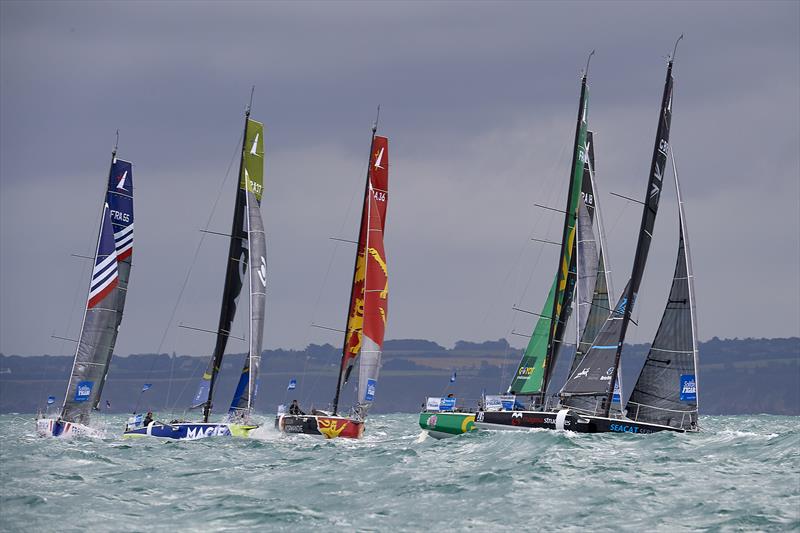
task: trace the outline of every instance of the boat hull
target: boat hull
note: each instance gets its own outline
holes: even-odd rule
[[[248,437],[250,432],[258,427],[257,425],[250,425],[219,423],[188,423],[184,422],[172,424],[165,424],[153,422],[146,426],[127,430],[123,434],[123,438],[140,438],[151,437],[172,440],[195,440],[214,437],[239,437],[244,438]]]
[[[276,428],[283,433],[308,435],[326,439],[341,438],[359,439],[363,435],[364,427],[363,421],[356,420],[343,417],[318,415],[278,415],[275,422]]]
[[[86,425],[50,418],[36,419],[37,428],[37,435],[41,437],[58,437],[63,438],[82,437],[103,438],[105,435],[105,431],[90,427]]]
[[[419,416],[419,423],[420,427],[433,437],[439,439],[449,438],[475,430],[475,413],[439,412],[422,412]]]
[[[684,429],[623,419],[581,415],[565,410],[556,412],[552,411],[478,411],[475,424],[479,429],[502,430],[521,430],[536,429],[565,430],[583,433],[612,433],[649,434],[663,431],[686,432]]]

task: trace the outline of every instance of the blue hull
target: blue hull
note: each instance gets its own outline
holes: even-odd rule
[[[174,440],[195,440],[213,437],[247,437],[250,431],[259,427],[255,425],[232,424],[224,423],[187,423],[163,424],[154,422],[145,427],[126,430],[122,436],[126,438],[149,437],[163,438]]]

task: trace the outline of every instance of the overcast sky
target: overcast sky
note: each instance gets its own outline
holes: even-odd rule
[[[5,354],[71,353],[75,346],[50,336],[77,337],[90,271],[89,263],[69,254],[92,254],[115,129],[120,129],[119,155],[134,162],[136,226],[131,287],[116,353],[211,353],[214,336],[177,328],[178,323],[211,330],[216,326],[224,276],[226,238],[206,235],[192,268],[202,229],[228,232],[236,184],[226,172],[236,151],[250,85],[256,86],[252,117],[265,123],[265,189],[262,211],[268,235],[269,275],[265,348],[341,342],[341,335],[308,326],[312,322],[340,329],[344,325],[354,248],[328,238],[356,236],[371,123],[381,104],[380,133],[389,137],[391,165],[386,240],[390,277],[388,338],[428,338],[448,346],[460,339],[480,341],[505,337],[519,347],[533,328],[532,316],[512,312],[512,305],[539,311],[555,272],[557,249],[529,239],[560,239],[561,217],[533,203],[563,208],[582,68],[591,49],[589,125],[596,133],[597,176],[615,286],[619,291],[629,277],[641,206],[609,195],[611,191],[638,198],[644,194],[668,55],[678,35],[686,33],[676,55],[672,142],[682,182],[695,270],[700,337],[800,336],[800,6],[798,2],[577,3],[370,3],[0,2],[0,349]],[[674,184],[668,179],[638,307],[639,327],[631,329],[628,341],[648,343],[657,327],[674,269],[677,233]],[[177,296],[191,266],[192,271],[182,299]],[[229,351],[245,351],[244,344],[233,342]]]

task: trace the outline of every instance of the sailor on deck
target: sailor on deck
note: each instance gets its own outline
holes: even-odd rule
[[[292,415],[305,415],[305,414],[300,408],[296,399],[294,400],[293,400],[289,408],[289,414]]]

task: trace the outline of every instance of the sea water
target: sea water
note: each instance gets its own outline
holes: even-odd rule
[[[202,531],[295,531],[331,529],[393,531],[518,531],[749,530],[772,531],[800,529],[800,418],[765,416],[700,417],[703,430],[700,434],[659,433],[652,435],[603,434],[594,435],[538,430],[519,432],[480,432],[440,441],[423,436],[414,414],[370,416],[363,439],[326,441],[276,433],[268,416],[253,439],[216,438],[187,442],[168,442],[152,439],[125,441],[120,438],[124,417],[106,417],[109,431],[107,439],[46,439],[35,437],[33,416],[0,415],[0,528],[4,531],[136,531],[159,530]]]

